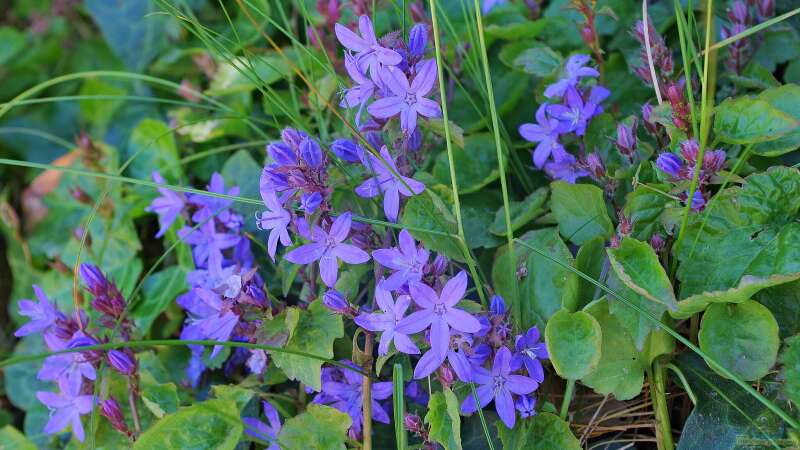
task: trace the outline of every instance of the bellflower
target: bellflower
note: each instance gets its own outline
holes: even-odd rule
[[[424,274],[424,270],[429,258],[429,251],[421,245],[417,247],[416,243],[410,233],[405,229],[400,231],[398,238],[399,248],[379,249],[372,252],[372,258],[382,265],[394,271],[386,280],[384,284],[385,289],[390,290],[397,290],[408,283],[421,281]]]
[[[79,392],[84,378],[91,380],[96,380],[96,371],[94,366],[81,351],[51,355],[45,359],[41,368],[37,374],[37,379],[48,381],[63,380],[72,392]],[[57,351],[98,343],[92,339],[86,340],[86,335],[78,331],[69,342],[65,342],[54,336],[45,335],[46,342],[50,351]]]
[[[517,370],[524,365],[530,377],[538,383],[544,382],[544,371],[540,360],[549,358],[549,356],[545,343],[540,341],[540,333],[537,327],[533,326],[528,330],[526,334],[517,336],[515,347],[516,351],[511,362],[511,366],[513,370]]]
[[[410,85],[405,74],[397,68],[384,68],[380,73],[381,80],[388,90],[390,95],[375,101],[368,107],[368,111],[373,117],[385,119],[400,115],[401,129],[407,135],[412,134],[416,128],[418,115],[430,118],[441,116],[441,110],[438,103],[425,97],[432,89],[437,78],[437,69],[435,60],[430,59],[418,63],[416,67],[416,74]]]
[[[331,151],[344,161],[351,163],[359,162],[363,156],[363,149],[358,145],[352,141],[347,139],[336,139],[331,145]]]
[[[240,217],[228,208],[233,204],[233,200],[219,197],[199,194],[190,194],[189,199],[192,203],[201,207],[192,215],[192,220],[197,223],[201,222],[211,217],[216,213],[216,219],[222,223],[233,231],[237,231],[242,222]],[[240,192],[240,188],[235,186],[226,191],[224,179],[220,174],[215,172],[212,175],[210,182],[207,186],[207,191],[211,193],[228,195],[229,196],[238,196]]]
[[[314,402],[328,405],[350,415],[352,422],[351,428],[357,433],[361,432],[363,420],[362,408],[363,376],[353,370],[341,370],[341,377],[328,377],[322,381],[322,391],[315,397]],[[376,382],[371,384],[372,412],[372,418],[376,421],[387,424],[391,422],[389,416],[384,407],[377,401],[386,399],[392,396],[393,386],[392,382]],[[342,361],[346,364],[353,365],[350,361]]]
[[[408,354],[420,354],[419,349],[407,335],[396,330],[396,325],[404,318],[412,299],[407,295],[399,295],[395,303],[390,292],[385,288],[383,280],[375,287],[375,300],[383,313],[363,313],[355,317],[355,323],[364,329],[374,332],[382,332],[378,346],[379,355],[386,355],[389,351],[389,346],[393,340],[398,351]]]
[[[547,117],[547,112],[548,104],[544,103],[537,109],[536,116],[537,124],[528,123],[522,124],[519,128],[520,135],[525,139],[531,142],[538,142],[533,154],[533,162],[538,169],[542,168],[554,149],[559,148],[564,149],[558,141],[561,126],[559,120],[553,117]]]
[[[149,206],[145,208],[146,211],[158,214],[159,230],[154,237],[159,238],[163,236],[186,206],[186,199],[183,194],[164,188],[159,187],[157,189],[161,196],[154,199]],[[151,174],[153,179],[156,183],[162,184],[166,183],[164,179],[159,172],[155,171]]]
[[[458,378],[464,382],[468,382],[472,381],[472,373],[470,361],[464,350],[464,345],[472,345],[473,341],[468,334],[458,333],[454,333],[450,341],[450,345],[447,351],[444,355],[438,353],[433,348],[424,354],[420,359],[414,371],[414,379],[420,379],[425,378],[442,365],[445,360],[447,360]]]
[[[490,402],[494,400],[497,413],[505,425],[509,428],[513,428],[516,420],[515,408],[512,394],[523,395],[529,394],[538,388],[538,383],[531,378],[521,375],[511,374],[510,362],[512,357],[507,347],[501,347],[496,353],[491,371],[481,367],[473,367],[473,379],[479,386],[476,391],[479,402],[479,407],[476,403],[474,395],[468,395],[461,407],[462,413],[474,413],[478,407],[483,408]]]
[[[338,260],[340,259],[349,264],[362,264],[370,259],[368,254],[356,246],[342,242],[348,238],[351,226],[351,214],[347,212],[337,217],[331,226],[329,232],[325,232],[321,227],[315,225],[311,235],[312,242],[303,245],[291,251],[285,256],[286,260],[296,264],[309,264],[319,259],[320,274],[323,281],[328,287],[334,287],[338,277]]]
[[[536,415],[535,404],[536,406],[536,397],[527,395],[522,395],[516,400],[515,405],[516,408],[522,418],[528,418]]]
[[[408,53],[411,58],[418,59],[423,57],[427,46],[427,38],[428,30],[426,25],[422,24],[415,24],[409,32]]]
[[[340,107],[351,108],[359,107],[355,119],[356,125],[360,125],[360,119],[361,113],[368,100],[372,97],[376,87],[374,82],[362,73],[355,58],[349,54],[345,54],[345,67],[347,72],[356,85],[346,90],[343,98],[340,103]]]
[[[577,136],[584,135],[590,119],[601,112],[600,102],[606,99],[610,94],[608,90],[600,86],[594,86],[590,92],[588,100],[584,101],[579,91],[573,87],[568,88],[566,92],[566,105],[558,104],[549,106],[547,112],[560,122],[559,130],[563,132],[570,132],[574,131]]]
[[[80,395],[80,389],[76,390],[71,387],[69,383],[64,380],[58,381],[62,393],[58,394],[51,392],[37,392],[36,396],[51,412],[50,418],[44,428],[45,434],[54,434],[61,431],[72,424],[72,431],[80,442],[84,441],[85,435],[80,416],[90,413],[94,403],[92,395]]]
[[[662,171],[674,178],[678,178],[681,169],[683,165],[683,161],[676,155],[672,153],[666,152],[659,155],[656,161],[656,166]]]
[[[355,189],[356,194],[365,198],[371,198],[383,194],[384,198],[383,202],[385,217],[392,222],[396,222],[399,211],[400,196],[408,197],[414,195],[418,195],[423,192],[425,188],[424,184],[409,177],[399,175],[396,165],[386,146],[382,146],[380,152],[381,160],[370,153],[363,163],[376,174],[365,181]]]
[[[239,316],[226,308],[218,294],[202,288],[195,288],[178,297],[176,302],[188,312],[187,324],[181,334],[181,339],[190,340],[201,338],[223,342],[228,341],[239,320]],[[212,351],[211,355],[212,359],[222,350],[222,346],[215,346]]]
[[[245,429],[245,433],[262,441],[270,443],[266,450],[280,450],[277,441],[277,436],[281,428],[280,418],[276,409],[268,401],[261,401],[265,416],[270,424],[268,425],[258,418],[254,417],[243,417],[242,419]]]
[[[187,226],[178,231],[178,235],[182,240],[192,246],[192,252],[196,264],[202,266],[208,262],[209,266],[221,264],[222,256],[222,250],[234,247],[238,244],[241,238],[238,234],[223,232],[218,231],[214,219],[203,222],[199,228],[195,229]]]
[[[571,154],[558,148],[554,155],[553,161],[545,164],[544,171],[552,178],[558,180],[563,180],[568,182],[574,184],[578,178],[588,176],[589,172],[579,165],[575,157]]]
[[[450,344],[450,327],[465,333],[474,333],[479,331],[481,327],[477,319],[465,311],[455,307],[463,297],[467,286],[467,274],[462,271],[447,282],[439,295],[430,287],[419,282],[410,282],[409,286],[412,298],[422,309],[413,313],[404,319],[396,326],[396,330],[406,334],[411,334],[419,332],[429,327],[431,328],[430,338],[432,348],[439,357],[446,355]]]
[[[56,306],[50,300],[42,289],[37,285],[32,285],[33,289],[39,303],[32,300],[21,300],[19,303],[20,315],[31,318],[29,322],[21,327],[14,333],[16,337],[21,337],[46,330],[54,325],[56,320],[65,318],[63,314],[57,310]]]
[[[288,246],[292,245],[292,241],[288,232],[288,227],[291,222],[291,214],[285,210],[274,192],[263,188],[259,190],[267,210],[261,213],[256,222],[257,227],[262,230],[269,230],[268,245],[268,254],[274,263],[275,257],[278,241],[284,246]]]
[[[585,67],[590,60],[589,55],[573,55],[568,60],[565,66],[565,77],[555,83],[548,86],[545,90],[544,94],[546,98],[560,97],[571,88],[575,88],[582,77],[598,77],[599,73],[596,69],[589,67]]]
[[[337,23],[335,26],[335,33],[340,43],[347,49],[356,53],[357,62],[360,68],[367,68],[373,81],[379,82],[378,74],[381,68],[387,66],[393,66],[401,63],[402,59],[401,55],[393,50],[381,46],[376,37],[372,22],[366,14],[359,17],[359,29],[361,36],[358,35],[344,26]]]

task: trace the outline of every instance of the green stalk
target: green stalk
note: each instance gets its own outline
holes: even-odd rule
[[[437,66],[437,71],[440,94],[440,100],[443,118],[445,139],[449,166],[454,205],[454,211],[457,221],[457,226],[458,238],[462,247],[464,255],[473,279],[476,284],[481,283],[476,268],[476,263],[472,257],[468,247],[464,232],[458,188],[458,184],[456,176],[449,122],[446,94],[443,70],[436,4],[435,0],[429,0],[431,12],[433,33]],[[479,286],[478,292],[481,302],[484,306],[488,306],[483,287]]]
[[[688,26],[681,5],[680,0],[674,0],[674,4],[680,43],[684,74],[687,81],[692,79],[691,74],[691,64],[689,61],[689,48],[691,36],[688,32]],[[690,111],[693,133],[694,137],[698,135],[698,126],[692,86],[690,81],[686,83],[687,98],[690,104]],[[695,51],[692,45],[692,51]]]
[[[668,406],[666,400],[665,388],[666,378],[666,369],[663,363],[663,358],[659,357],[653,362],[652,367],[648,367],[648,378],[650,382],[651,389],[650,390],[656,422],[656,437],[658,450],[672,450],[674,447]]]
[[[569,408],[572,398],[573,398],[576,380],[572,379],[568,379],[564,394],[562,401],[560,412],[560,418],[563,420],[567,420]]]
[[[510,204],[505,170],[504,157],[501,141],[500,130],[493,89],[493,85],[490,73],[481,12],[481,6],[479,0],[474,0],[475,17],[477,22],[477,28],[479,37],[480,53],[490,109],[501,183],[504,211],[509,256],[515,269],[517,263],[515,255],[513,240],[514,240],[510,214]],[[521,305],[518,296],[517,284],[513,282],[512,289],[514,300],[512,304],[512,313],[515,327],[519,329],[521,322]]]
[[[481,407],[480,406],[480,400],[477,393],[474,383],[470,383],[471,395],[472,395],[477,406],[477,410],[489,449],[494,450],[493,440],[489,431],[488,425],[485,418]]]
[[[403,374],[403,366],[399,363],[395,363],[393,367],[393,423],[395,431],[396,445],[397,450],[405,450],[407,446],[407,434],[404,426],[405,412],[404,397]]]

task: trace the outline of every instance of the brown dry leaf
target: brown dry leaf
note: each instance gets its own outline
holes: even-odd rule
[[[21,201],[24,218],[25,227],[28,231],[33,229],[42,220],[46,217],[48,210],[44,205],[43,201],[43,197],[57,188],[63,175],[61,170],[50,169],[43,172],[33,180],[29,186],[22,193]],[[52,165],[63,167],[69,166],[78,158],[80,154],[78,150],[72,150],[53,161]]]

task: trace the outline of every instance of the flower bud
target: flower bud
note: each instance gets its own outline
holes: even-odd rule
[[[452,368],[447,365],[441,365],[437,372],[437,377],[440,382],[443,386],[451,386],[455,381],[455,374]]]
[[[595,152],[587,155],[585,163],[586,167],[594,179],[599,180],[603,179],[606,175],[606,171],[603,163],[599,153]]]
[[[321,203],[323,199],[322,195],[318,192],[311,193],[306,193],[302,194],[301,199],[301,207],[306,214],[311,214],[318,208]]]
[[[433,275],[437,277],[442,275],[446,272],[448,263],[449,263],[448,259],[443,255],[439,254],[434,260],[432,264],[431,271]]]
[[[681,143],[680,146],[682,155],[689,165],[694,166],[697,160],[697,156],[699,151],[699,147],[698,143],[695,139],[691,139]]]
[[[409,43],[408,47],[410,56],[414,58],[423,58],[427,44],[427,27],[423,24],[417,24],[409,31]]]
[[[336,290],[330,289],[323,296],[322,302],[329,309],[340,314],[351,316],[354,315],[354,309],[343,295]]]
[[[683,164],[680,158],[676,155],[672,153],[666,152],[659,155],[656,161],[656,166],[662,171],[668,174],[674,178],[678,178],[680,170]]]
[[[691,209],[695,211],[699,211],[703,209],[706,203],[705,199],[700,191],[696,190],[692,198],[691,205]],[[688,192],[684,192],[679,196],[684,204],[688,203],[687,202],[688,196]]]
[[[628,126],[621,123],[617,125],[617,138],[615,142],[615,145],[621,154],[630,158],[632,157],[636,150],[637,145],[635,131],[636,125],[635,120],[632,125]]]
[[[271,159],[281,166],[294,166],[297,162],[296,154],[288,145],[282,142],[277,142],[267,145],[267,151]]]
[[[730,21],[734,23],[745,24],[748,20],[748,8],[745,2],[741,0],[738,0],[733,3],[732,8],[728,10],[727,14]]]
[[[490,304],[490,315],[504,315],[506,310],[504,299],[499,295],[496,294],[492,296]]]
[[[122,374],[128,376],[130,376],[134,374],[136,370],[136,364],[135,359],[130,356],[125,352],[117,350],[109,350],[107,357],[109,364]]]
[[[358,146],[350,140],[344,139],[338,139],[331,144],[331,151],[341,159],[348,162],[353,163],[359,162],[359,153],[363,152]]]
[[[319,168],[323,161],[324,157],[321,148],[317,142],[310,138],[306,137],[301,143],[300,148],[301,156],[308,166],[315,168]]]
[[[666,244],[664,239],[658,232],[652,235],[650,241],[650,245],[656,253],[662,252]]]
[[[422,144],[422,135],[419,128],[416,128],[406,139],[406,144],[409,151],[415,151],[419,150]]]
[[[653,107],[648,103],[641,106],[641,112],[644,123],[645,128],[649,133],[654,134],[657,132],[657,124],[652,118]]]
[[[129,436],[131,433],[125,422],[124,417],[119,404],[113,397],[109,396],[109,398],[100,402],[100,411],[103,416],[108,419],[110,424],[118,431]]]
[[[282,141],[291,147],[291,148],[296,149],[301,145],[302,141],[306,134],[292,128],[287,128],[282,129],[281,135]]]
[[[595,41],[595,37],[593,29],[590,26],[586,25],[581,28],[581,37],[587,45],[592,46]]]
[[[423,429],[423,424],[422,420],[418,415],[409,413],[405,415],[404,421],[404,425],[407,430],[413,433],[420,433]]]
[[[774,0],[756,0],[756,4],[759,15],[763,18],[770,17],[774,14]]]
[[[715,151],[706,152],[704,155],[702,167],[704,171],[706,171],[710,175],[716,174],[723,166],[725,162],[726,155],[723,150],[713,150]]]

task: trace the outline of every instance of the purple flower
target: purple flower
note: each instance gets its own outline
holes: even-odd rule
[[[322,202],[323,198],[319,192],[313,192],[309,193],[303,193],[301,197],[300,206],[306,214],[312,214],[319,206]]]
[[[399,295],[395,303],[389,290],[384,286],[385,282],[380,281],[375,289],[375,300],[383,313],[362,313],[355,318],[356,324],[365,329],[374,332],[382,332],[379,342],[379,355],[386,355],[389,351],[389,346],[393,340],[398,351],[409,354],[417,354],[421,352],[408,335],[396,330],[396,326],[404,317],[412,299],[407,295]]]
[[[538,109],[536,113],[536,119],[539,124],[525,123],[519,127],[519,133],[525,139],[531,142],[539,142],[533,154],[533,162],[538,169],[542,168],[553,150],[557,148],[563,149],[562,145],[558,142],[558,138],[560,130],[560,123],[558,119],[552,117],[548,118],[546,113],[549,104],[543,103]]]
[[[381,68],[387,66],[393,66],[401,63],[402,59],[401,55],[393,50],[385,48],[379,44],[374,31],[372,23],[367,15],[363,15],[359,17],[359,29],[361,36],[358,35],[344,26],[337,23],[335,26],[335,34],[342,45],[348,49],[356,53],[357,62],[360,68],[367,68],[373,80],[378,82],[378,74]]]
[[[550,98],[563,96],[568,89],[573,88],[579,83],[581,78],[586,77],[598,77],[599,73],[596,69],[584,66],[590,61],[589,55],[573,55],[568,60],[565,66],[565,77],[553,84],[547,86],[544,93],[545,97]]]
[[[467,286],[467,274],[462,271],[446,283],[439,295],[432,288],[419,282],[410,282],[409,286],[412,298],[423,309],[413,313],[404,319],[396,326],[396,330],[406,334],[411,334],[419,332],[429,327],[431,328],[430,336],[432,348],[437,356],[444,357],[449,349],[450,339],[450,327],[465,333],[474,333],[479,331],[481,327],[477,319],[465,311],[455,307],[463,297]]]
[[[522,395],[516,400],[515,404],[517,411],[519,411],[521,418],[528,418],[536,415],[535,404],[536,406],[536,398],[532,396]]]
[[[594,86],[590,92],[588,100],[584,103],[580,93],[573,87],[568,88],[566,92],[566,105],[549,105],[547,112],[560,121],[559,131],[566,132],[574,131],[577,136],[581,136],[585,134],[586,128],[592,117],[602,112],[602,108],[598,105],[609,96],[610,92],[602,86]]]
[[[384,213],[389,221],[396,222],[399,210],[400,195],[407,197],[420,194],[425,188],[424,184],[409,177],[399,175],[396,165],[386,146],[382,146],[380,152],[381,160],[370,153],[364,164],[375,173],[374,177],[369,178],[354,190],[360,197],[371,198],[384,193]]]
[[[380,264],[394,271],[384,283],[385,290],[397,290],[409,282],[420,282],[424,274],[424,270],[429,258],[429,251],[421,245],[418,248],[413,238],[407,230],[403,229],[399,234],[399,248],[379,249],[372,252],[372,257]]]
[[[223,342],[228,341],[239,320],[239,316],[225,307],[219,295],[214,292],[200,288],[195,288],[178,297],[176,302],[188,312],[187,324],[182,331],[180,339],[191,340],[202,338]],[[221,350],[223,346],[215,346],[212,351],[211,358],[215,357]]]
[[[545,164],[544,170],[552,179],[561,180],[574,184],[578,178],[588,176],[589,172],[579,165],[575,157],[569,153],[561,149],[557,149],[554,153],[554,160]]]
[[[480,385],[476,391],[480,407],[485,407],[490,401],[494,400],[497,413],[501,419],[508,428],[513,428],[516,419],[515,408],[512,394],[523,395],[529,394],[538,388],[538,383],[530,378],[525,376],[511,374],[510,362],[512,353],[505,347],[501,347],[496,353],[491,371],[481,367],[473,367],[473,379]],[[476,411],[478,407],[474,395],[468,395],[461,407],[462,413],[471,413]]]
[[[496,294],[492,296],[490,303],[490,314],[494,316],[500,316],[504,315],[506,311],[506,306],[503,298],[499,295]]]
[[[433,87],[437,77],[435,60],[430,59],[418,63],[416,67],[416,74],[410,85],[405,74],[397,68],[385,68],[380,73],[381,80],[388,89],[391,95],[375,101],[368,107],[368,111],[373,117],[387,119],[400,114],[401,128],[406,135],[413,133],[416,128],[418,114],[429,118],[438,117],[442,114],[438,103],[425,97]]]
[[[192,246],[192,252],[196,264],[203,267],[208,261],[208,266],[220,266],[222,261],[222,250],[236,246],[239,242],[241,238],[238,234],[228,233],[218,231],[214,220],[208,220],[202,224],[199,228],[193,230],[192,228],[187,226],[178,231],[178,235],[183,241]]]
[[[344,370],[335,372],[329,372],[327,378],[323,373],[322,391],[314,398],[314,403],[326,404],[348,414],[352,419],[351,429],[360,434],[363,421],[362,408],[363,376],[351,370]],[[386,424],[390,423],[389,415],[378,401],[391,397],[393,388],[392,382],[377,382],[372,384],[372,419]],[[348,361],[342,361],[349,365],[354,365]],[[342,376],[333,377],[334,373]]]
[[[200,194],[190,194],[189,200],[202,208],[193,214],[192,220],[195,222],[200,222],[219,211],[218,219],[227,225],[230,215],[236,215],[225,210],[232,205],[233,201],[225,198]],[[222,194],[229,196],[238,196],[241,189],[237,186],[231,187],[226,193],[224,179],[220,174],[215,172],[212,175],[210,182],[207,186],[207,191],[211,193]]]
[[[110,364],[113,367],[122,374],[129,376],[134,374],[136,370],[136,361],[128,354],[122,351],[113,349],[109,351],[107,356]]]
[[[508,0],[482,0],[482,14],[486,15],[487,14],[495,7],[501,4],[505,4]]]
[[[530,377],[538,383],[544,382],[544,372],[540,360],[550,358],[545,343],[540,342],[540,333],[537,327],[533,326],[528,330],[526,334],[517,336],[516,343],[516,353],[513,357],[511,365],[514,370],[518,370],[523,365],[524,365]]]
[[[160,227],[155,237],[158,238],[162,237],[185,207],[186,203],[185,197],[181,194],[165,188],[157,188],[161,196],[154,199],[149,206],[144,209],[147,211],[157,213]],[[152,173],[152,177],[155,182],[161,184],[166,184],[163,178],[158,171]]]
[[[324,156],[320,146],[315,140],[307,136],[302,139],[300,146],[300,153],[302,158],[310,168],[319,168],[323,162]]]
[[[53,355],[45,359],[41,368],[37,374],[37,379],[48,381],[56,380],[65,382],[72,392],[79,392],[83,382],[83,378],[90,380],[96,380],[96,371],[94,366],[82,352],[72,352]],[[82,332],[78,331],[69,342],[65,342],[54,336],[45,334],[46,343],[51,351],[59,351],[77,347],[97,344],[95,340],[86,337]]]
[[[270,444],[266,450],[280,450],[277,441],[277,436],[281,428],[280,418],[276,409],[268,401],[262,401],[262,406],[269,425],[255,417],[243,417],[242,421],[245,427],[245,433],[255,438]]]
[[[274,192],[268,190],[263,184],[260,189],[262,198],[267,209],[267,211],[262,212],[256,223],[257,227],[262,230],[269,230],[268,245],[268,253],[274,263],[278,240],[285,246],[289,246],[293,244],[287,229],[291,221],[291,214],[285,210]]]
[[[82,443],[85,437],[84,431],[81,421],[80,416],[91,412],[94,403],[92,395],[79,395],[80,390],[72,389],[70,385],[64,380],[59,380],[59,386],[62,392],[58,394],[51,392],[37,392],[36,396],[42,404],[43,404],[50,410],[51,414],[49,419],[43,430],[46,434],[54,434],[61,431],[71,424],[72,426],[72,431],[77,439]]]
[[[359,126],[361,113],[368,100],[371,98],[375,90],[375,83],[369,78],[364,75],[358,65],[356,58],[349,54],[345,54],[345,67],[352,80],[354,81],[355,85],[345,91],[344,96],[340,104],[341,107],[350,108],[358,107],[355,122]]]
[[[32,300],[21,300],[19,303],[20,315],[25,316],[30,318],[30,322],[22,326],[15,332],[15,336],[20,337],[44,331],[53,326],[58,319],[65,319],[65,316],[57,310],[55,306],[49,299],[42,289],[37,285],[32,285],[33,289],[39,303]]]
[[[320,273],[323,282],[329,287],[334,287],[338,277],[338,260],[340,259],[349,264],[360,264],[370,260],[369,255],[358,247],[342,243],[348,237],[351,226],[351,214],[348,212],[338,216],[331,226],[328,233],[318,226],[314,226],[310,236],[313,242],[303,245],[291,251],[285,256],[286,260],[296,264],[309,264],[319,259]]]
[[[427,27],[423,24],[415,24],[409,32],[409,38],[408,49],[409,55],[413,58],[420,58],[424,55],[427,44]]]
[[[355,311],[346,298],[339,292],[333,289],[329,289],[323,296],[322,302],[326,307],[339,314],[353,315]]]
[[[130,435],[130,430],[125,422],[123,413],[119,404],[113,397],[109,396],[107,399],[100,402],[100,411],[102,415],[108,419],[110,424],[118,431],[127,435]]]
[[[683,162],[680,157],[672,153],[666,152],[659,155],[656,161],[656,166],[662,171],[668,174],[674,178],[678,178],[681,169],[683,165]]]
[[[431,374],[447,360],[458,378],[464,382],[468,382],[472,381],[472,371],[470,361],[465,352],[463,346],[466,345],[472,345],[472,340],[468,334],[454,333],[450,340],[449,347],[444,355],[440,354],[433,348],[428,351],[422,356],[418,362],[414,372],[414,378],[419,379],[424,378]]]
[[[260,349],[253,349],[246,363],[249,371],[254,374],[261,374],[264,370],[268,361],[268,357],[265,351]]]
[[[637,144],[636,135],[636,123],[635,119],[630,126],[620,123],[617,126],[617,138],[615,142],[615,145],[621,154],[631,158],[634,153],[635,153]]]
[[[429,398],[427,391],[423,388],[421,383],[413,380],[406,384],[405,391],[405,396],[414,402],[419,404],[423,406],[427,406]]]
[[[700,191],[697,189],[692,197],[691,205],[691,209],[695,211],[699,211],[703,209],[706,203],[705,199]],[[684,192],[679,195],[682,202],[686,205],[688,197],[688,192]]]

